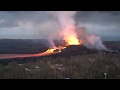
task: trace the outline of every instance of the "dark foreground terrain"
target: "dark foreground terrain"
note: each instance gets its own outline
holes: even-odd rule
[[[110,53],[102,51],[92,51],[88,49],[81,45],[82,46],[71,46],[64,50],[61,54],[51,55],[52,56],[36,57],[24,58],[8,59],[0,60],[0,79],[120,79],[120,54],[118,53]],[[3,54],[34,54],[42,52],[48,49],[49,44],[48,42],[44,40],[0,40],[0,53]],[[106,46],[115,50],[119,50],[120,48],[120,42],[104,42],[104,43]]]

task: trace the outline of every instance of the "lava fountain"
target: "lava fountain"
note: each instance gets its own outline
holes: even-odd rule
[[[62,40],[65,40],[66,44],[64,48],[63,46],[57,47],[53,46],[53,48],[52,49],[48,49],[45,53],[44,51],[43,54],[46,54],[55,52],[57,49],[57,53],[61,52],[61,50],[65,49],[67,46],[72,45],[80,45],[81,44],[78,38],[78,36],[75,30],[76,30],[76,21],[74,19],[76,18],[74,18],[76,13],[78,12],[76,11],[49,11],[48,13],[52,15],[57,21],[57,22],[59,25],[60,30],[59,35],[60,36],[64,39]]]
[[[39,53],[39,56],[41,54],[42,55],[46,55],[59,53],[63,50],[68,46],[73,45],[80,45],[81,44],[79,40],[79,38],[78,40],[76,36],[73,35],[75,34],[68,36],[67,35],[65,39],[66,41],[66,45],[64,46],[52,47],[54,48],[49,49],[46,51],[42,53]]]
[[[61,31],[60,30],[59,35],[63,38],[61,39],[65,40],[66,44],[65,46],[57,46],[59,47],[54,46],[51,48],[50,48],[46,51],[42,53],[27,55],[14,55],[13,54],[14,58],[23,57],[30,57],[43,56],[50,55],[62,52],[62,50],[66,48],[67,46],[74,45],[79,45],[81,44],[78,38],[78,36],[76,32],[75,33],[76,27],[76,23],[74,19],[74,17],[77,12],[75,11],[54,11],[52,12],[48,12],[55,17],[60,27],[59,27]]]

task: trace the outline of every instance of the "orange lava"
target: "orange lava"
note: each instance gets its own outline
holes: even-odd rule
[[[81,43],[77,37],[77,34],[76,33],[71,31],[71,33],[69,34],[64,34],[64,40],[66,41],[67,45],[66,46],[62,46],[54,47],[50,49],[49,49],[46,51],[42,53],[36,54],[0,54],[0,59],[5,59],[16,58],[20,58],[31,57],[35,57],[44,56],[51,55],[59,53],[63,50],[68,46],[73,45],[80,45]]]
[[[66,39],[69,47],[70,44],[71,45],[80,45],[82,43],[79,42],[79,38],[78,40],[74,35],[72,36],[67,37],[67,39]]]
[[[42,53],[39,53],[39,55],[44,55],[42,56],[49,55],[58,53],[62,52],[60,51],[66,48],[67,47],[60,46],[58,47],[54,47],[56,48],[49,49],[46,51]]]
[[[67,44],[64,48],[64,46],[60,46],[49,49],[46,51],[42,53],[38,53],[41,55],[45,55],[43,56],[48,55],[49,55],[53,53],[53,54],[58,53],[59,53],[63,50],[68,46],[73,45],[80,45],[81,44],[79,40],[76,35],[72,34],[74,35],[66,35],[65,39]]]

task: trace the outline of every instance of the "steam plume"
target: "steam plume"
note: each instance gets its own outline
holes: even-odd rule
[[[75,27],[76,23],[74,19],[74,17],[77,12],[75,11],[49,11],[51,12],[47,12],[49,13],[56,19],[59,25],[61,32],[59,34],[62,38],[63,36],[63,40],[64,40],[70,45],[74,44],[78,44],[79,42],[77,38],[78,38],[77,35],[76,31],[75,33],[76,25]]]
[[[104,46],[100,36],[93,34],[89,34],[84,27],[80,27],[76,29],[77,34],[78,32],[79,39],[80,39],[82,44],[88,48],[93,49],[102,50],[106,50],[108,49]]]
[[[61,30],[59,34],[62,38],[63,36],[63,40],[64,40],[70,45],[79,45],[79,39],[80,39],[83,45],[91,49],[106,50],[107,50],[105,46],[103,45],[100,37],[96,35],[92,34],[88,34],[85,29],[86,28],[82,29],[84,28],[77,28],[76,23],[74,19],[76,18],[74,17],[77,12],[75,11],[48,11],[50,12],[46,12],[52,15],[54,19],[56,19],[59,26],[60,26],[60,30]]]

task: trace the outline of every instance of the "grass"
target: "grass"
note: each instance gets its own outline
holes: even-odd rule
[[[105,79],[105,77],[104,73],[108,73],[107,74],[106,78],[109,79],[120,79],[120,56],[119,54],[102,52],[97,52],[99,53],[92,54],[76,55],[78,56],[62,57],[55,58],[49,57],[51,58],[45,58],[39,59],[36,61],[35,62],[31,61],[27,62],[28,63],[19,64],[16,62],[12,62],[7,65],[0,65],[0,79],[63,79],[67,78],[74,79]]]

